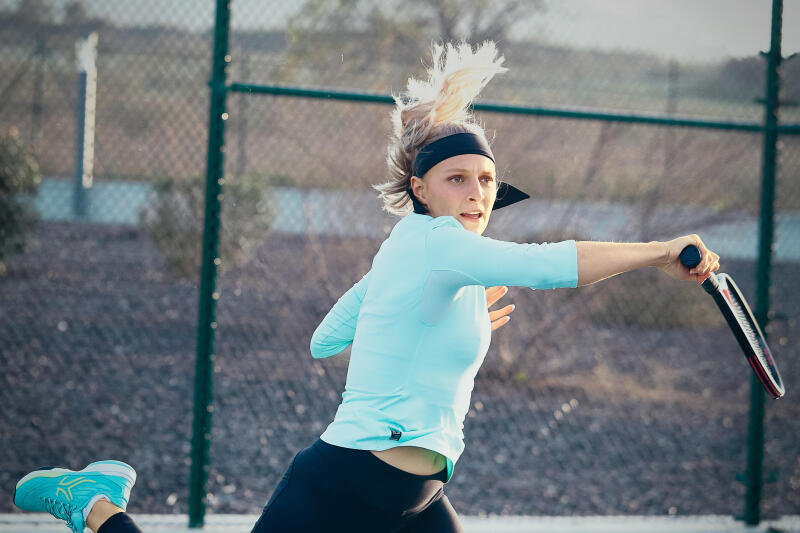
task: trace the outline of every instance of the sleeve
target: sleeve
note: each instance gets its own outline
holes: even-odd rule
[[[425,249],[429,267],[434,271],[448,271],[458,273],[463,285],[497,286],[501,285],[524,286],[536,289],[563,287],[576,287],[578,279],[577,248],[574,240],[552,243],[533,244],[502,241],[482,236],[464,229],[452,216],[438,217],[426,235]]]
[[[360,307],[368,286],[370,271],[359,281],[345,293],[339,299],[330,310],[313,333],[310,344],[310,350],[313,358],[323,358],[335,355],[345,349],[353,340]]]

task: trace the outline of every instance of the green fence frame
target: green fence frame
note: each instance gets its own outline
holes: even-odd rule
[[[194,414],[191,453],[189,508],[189,527],[202,527],[205,513],[204,502],[207,482],[211,431],[212,397],[212,382],[216,320],[215,315],[218,296],[216,290],[217,268],[220,263],[218,251],[219,243],[220,217],[224,171],[224,128],[226,118],[226,68],[231,59],[228,53],[229,43],[230,5],[229,0],[217,0],[216,9],[209,117],[209,132],[207,156],[205,209],[200,282],[195,375]]]
[[[778,130],[779,84],[779,68],[781,61],[782,0],[773,0],[771,20],[771,42],[767,60],[762,177],[759,234],[759,246],[754,316],[764,332],[769,319],[770,297],[769,291],[772,261],[772,251],[774,236],[774,209]],[[750,404],[750,412],[748,428],[748,438],[745,506],[743,519],[748,525],[757,525],[760,520],[760,502],[763,479],[762,467],[764,450],[764,421],[765,393],[755,377],[751,375]]]
[[[230,63],[229,46],[231,0],[217,0],[216,5],[209,118],[209,134],[206,179],[206,206],[203,239],[203,253],[199,301],[193,432],[192,440],[189,506],[189,528],[203,527],[205,509],[204,502],[208,472],[212,402],[213,353],[215,336],[216,279],[219,262],[218,253],[224,160],[223,155],[226,100],[228,92],[388,104],[394,104],[393,98],[387,95],[236,83],[227,84],[226,66]],[[773,0],[772,5],[770,50],[764,54],[767,59],[765,112],[763,123],[667,117],[653,114],[635,114],[484,103],[474,105],[475,110],[574,119],[755,132],[763,132],[762,181],[759,226],[759,246],[754,315],[765,332],[769,317],[770,300],[769,292],[774,234],[774,208],[777,143],[779,135],[800,135],[800,124],[778,125],[781,52],[782,0]],[[744,514],[741,518],[750,526],[760,523],[760,501],[763,476],[764,431],[763,426],[765,395],[759,382],[753,376],[751,382],[747,464],[744,480],[746,487]]]

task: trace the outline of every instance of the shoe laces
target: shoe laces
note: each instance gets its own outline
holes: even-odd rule
[[[65,520],[72,531],[77,531],[77,530],[71,519],[72,513],[76,510],[74,506],[60,500],[47,497],[42,497],[45,509],[51,514],[56,517]]]

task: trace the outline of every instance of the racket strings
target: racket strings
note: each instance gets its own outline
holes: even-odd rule
[[[769,366],[768,362],[762,348],[761,343],[751,323],[748,315],[742,307],[735,294],[728,292],[731,297],[729,299],[730,306],[746,337],[754,352],[764,366]]]

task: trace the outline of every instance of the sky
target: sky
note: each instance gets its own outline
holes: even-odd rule
[[[518,34],[533,35],[548,42],[578,47],[611,50],[620,49],[655,53],[666,57],[699,62],[748,56],[769,48],[771,0],[547,0],[549,8],[545,14],[520,23],[516,29]],[[109,19],[123,19],[126,24],[147,25],[157,23],[197,30],[207,29],[213,22],[215,1],[211,0],[83,0],[91,13]],[[234,29],[280,29],[303,2],[283,0],[232,0],[232,22]],[[784,55],[800,51],[800,0],[784,0],[782,44]],[[0,8],[13,8],[20,0],[0,0]],[[57,11],[70,0],[50,0]]]
[[[702,61],[731,57],[749,56],[761,50],[769,50],[770,43],[771,0],[569,0],[551,3],[550,19],[543,30],[549,41],[580,46],[599,44],[604,48],[619,48],[652,51],[664,56]],[[800,50],[800,0],[784,0],[782,52],[786,55]]]

